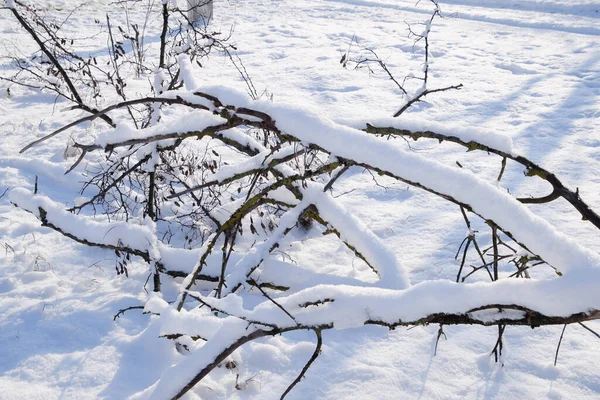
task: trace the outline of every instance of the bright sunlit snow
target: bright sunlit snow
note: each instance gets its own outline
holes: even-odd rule
[[[515,199],[548,196],[552,187],[537,177],[524,177],[522,166],[509,162],[500,182],[501,158],[445,141],[400,139],[367,134],[366,125],[438,133],[465,143],[478,143],[516,157],[521,154],[554,174],[597,212],[600,208],[600,4],[593,0],[440,0],[442,16],[431,20],[432,2],[407,0],[216,0],[209,30],[223,32],[237,49],[229,54],[214,52],[199,61],[181,53],[170,60],[180,69],[176,88],[168,88],[169,75],[158,66],[161,7],[189,4],[187,0],[139,3],[136,7],[105,1],[30,1],[67,37],[74,38],[81,57],[94,57],[101,63],[116,62],[114,51],[108,57],[105,27],[108,16],[115,31],[135,20],[146,33],[143,55],[153,61],[125,78],[125,95],[113,90],[112,97],[84,98],[100,110],[122,101],[150,96],[181,104],[149,107],[154,114],[147,126],[135,126],[126,118],[115,119],[113,128],[97,118],[68,129],[20,153],[25,146],[89,114],[48,89],[31,89],[32,81],[0,80],[0,394],[0,399],[169,399],[233,343],[270,326],[324,325],[322,353],[286,399],[600,399],[600,339],[577,323],[565,327],[556,367],[554,361],[563,326],[506,326],[500,363],[491,354],[498,338],[497,326],[459,325],[425,325],[388,329],[375,324],[418,320],[436,313],[463,313],[486,304],[516,304],[557,318],[600,308],[600,232],[563,199],[540,205],[525,205]],[[227,256],[221,241],[206,259],[201,258],[215,236],[198,223],[202,238],[164,231],[138,208],[123,220],[104,214],[101,208],[76,209],[99,193],[93,185],[80,190],[120,143],[119,156],[147,160],[141,168],[149,173],[164,161],[157,152],[199,132],[215,141],[193,141],[182,158],[205,152],[224,163],[217,169],[206,159],[202,179],[189,178],[183,168],[176,178],[187,184],[181,190],[231,182],[261,169],[287,179],[304,167],[278,162],[310,159],[309,147],[328,152],[327,164],[350,158],[356,163],[325,193],[325,181],[279,186],[267,195],[275,203],[291,206],[279,215],[246,222],[234,250]],[[184,399],[279,399],[315,351],[315,332],[300,330],[248,341],[185,395]],[[492,220],[548,263],[531,279],[514,279],[515,266],[503,261],[498,282],[490,282],[484,270],[457,284],[463,238],[472,234],[487,247],[492,239],[486,219]],[[16,63],[48,61],[12,13],[24,3],[8,0],[0,10],[0,77],[15,76]],[[273,149],[248,134],[245,125],[228,129],[225,110],[232,110],[258,126],[265,112],[280,131],[298,140]],[[245,191],[231,187],[226,201],[211,209],[215,224],[225,224],[246,202]],[[524,318],[521,309],[486,309],[467,313],[472,320],[487,322]],[[375,56],[372,49],[407,90],[407,96],[379,65],[355,69],[351,61],[361,55]],[[462,84],[460,89],[429,94],[397,118],[391,118],[408,100],[424,91]],[[297,227],[297,221],[314,207],[325,222],[321,230]],[[175,197],[161,205],[165,212],[190,210]],[[162,293],[152,293],[154,268],[163,268]],[[472,207],[468,230],[459,207],[441,197]],[[81,154],[75,142],[89,147],[86,159],[65,175]],[[190,48],[190,40],[176,36],[178,52]],[[222,298],[216,298],[213,283],[223,276]],[[121,246],[133,252],[129,260],[113,250]],[[46,81],[67,86],[48,69]],[[591,320],[584,325],[600,333],[600,323]],[[145,194],[134,188],[127,196],[143,199]],[[468,258],[463,277],[479,259]],[[156,21],[142,22],[152,7]],[[184,298],[198,303],[177,309]],[[428,62],[424,62],[424,37],[428,40]],[[198,38],[204,46],[215,45],[211,38]],[[426,70],[427,84],[416,78]],[[134,147],[148,139],[162,140]],[[432,194],[410,184],[427,186]],[[134,51],[126,41],[123,52]]]

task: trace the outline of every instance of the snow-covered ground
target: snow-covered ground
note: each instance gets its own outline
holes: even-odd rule
[[[445,129],[471,127],[480,132],[496,132],[512,138],[514,150],[554,172],[596,210],[600,210],[600,3],[592,0],[479,0],[450,0],[439,2],[447,18],[435,20],[431,35],[430,86],[438,87],[463,83],[462,90],[436,93],[401,117],[407,124],[438,123]],[[147,266],[135,260],[127,277],[114,274],[115,253],[80,245],[44,227],[30,214],[13,206],[5,195],[0,198],[0,322],[0,399],[124,399],[152,385],[171,364],[185,357],[174,353],[172,341],[159,338],[160,325],[133,309],[112,322],[119,309],[145,304],[149,297],[143,286],[148,276]],[[553,360],[562,327],[507,327],[501,364],[489,356],[498,336],[496,327],[447,326],[434,357],[438,326],[401,327],[391,331],[372,326],[323,332],[323,353],[290,395],[289,399],[508,398],[600,398],[600,340],[576,323],[566,328],[556,368]],[[422,69],[422,49],[407,37],[406,26],[426,21],[431,13],[424,1],[416,7],[413,0],[233,0],[216,2],[214,28],[228,31],[231,27],[240,56],[259,93],[266,91],[274,103],[299,104],[344,124],[384,121],[402,105],[399,91],[383,73],[341,68],[339,59],[348,51],[359,51],[356,42],[376,51],[399,78]],[[458,207],[417,189],[384,180],[385,188],[374,184],[371,175],[355,171],[336,185],[334,194],[396,254],[413,284],[434,279],[455,279],[458,264],[453,258],[466,232]],[[48,94],[38,94],[0,81],[0,194],[17,186],[32,189],[37,174],[40,192],[66,204],[76,197],[81,184],[76,174],[62,175],[71,163],[63,159],[66,136],[56,138],[19,155],[22,146],[64,124],[63,104]],[[203,399],[275,399],[281,395],[314,351],[313,333],[296,332],[250,343],[234,354],[237,369],[217,368],[194,392]],[[586,248],[600,252],[600,233],[561,200],[546,206],[529,207]],[[492,182],[500,169],[500,159],[466,153],[451,144],[410,143],[413,151],[452,166],[457,162]],[[302,265],[322,264],[324,273],[348,269],[348,250],[338,244],[306,240],[282,249]],[[0,74],[9,70],[15,42],[24,55],[35,49],[8,11],[0,9]],[[244,91],[245,85],[227,58],[215,56],[195,73],[197,83],[227,85]],[[518,197],[547,195],[547,186],[522,177],[522,169],[512,165],[507,170],[502,184]],[[73,26],[92,25],[109,1],[88,2],[72,19]],[[43,2],[59,9],[72,7],[72,2]],[[165,298],[174,301],[175,288],[166,286]],[[600,332],[600,323],[589,322],[587,326]]]

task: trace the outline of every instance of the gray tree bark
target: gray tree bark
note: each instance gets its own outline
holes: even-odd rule
[[[207,24],[213,15],[213,0],[187,0],[188,6],[189,6],[188,17],[192,22],[197,23],[202,23]]]

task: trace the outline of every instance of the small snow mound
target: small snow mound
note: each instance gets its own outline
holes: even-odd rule
[[[493,65],[497,68],[502,69],[503,69],[511,72],[512,74],[517,75],[530,75],[539,74],[540,72],[522,67],[522,66],[512,63],[508,64],[498,63]]]

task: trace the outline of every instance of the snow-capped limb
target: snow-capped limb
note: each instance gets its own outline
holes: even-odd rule
[[[384,117],[341,119],[334,119],[337,123],[355,128],[360,129],[372,134],[388,136],[400,135],[417,139],[421,137],[431,137],[440,140],[444,140],[453,141],[464,146],[468,144],[474,147],[479,145],[494,149],[502,152],[509,153],[513,153],[513,143],[511,138],[504,134],[480,127],[469,127],[459,123],[439,122],[429,119],[411,115],[407,115],[402,118]]]
[[[190,356],[186,357],[182,362],[166,370],[158,381],[147,389],[131,397],[137,400],[146,399],[151,400],[180,399],[200,381],[237,349],[244,344],[256,339],[267,336],[274,336],[290,330],[282,329],[260,329],[250,326],[246,322],[230,316],[225,321],[212,340]]]
[[[43,195],[34,195],[31,191],[21,188],[15,188],[9,194],[9,200],[16,206],[35,215],[41,222],[43,226],[49,227],[57,232],[78,242],[86,245],[120,251],[141,257],[147,262],[159,262],[161,271],[168,275],[181,276],[185,271],[185,277],[192,271],[199,258],[202,249],[191,250],[180,248],[175,248],[156,240],[154,223],[147,218],[140,225],[130,221],[110,222],[99,221],[91,217],[72,213],[65,209],[63,205],[55,202]],[[197,279],[212,281],[218,280],[217,270],[210,269],[202,274],[197,273]]]
[[[428,138],[455,143],[464,147],[469,151],[477,150],[491,153],[516,162],[525,167],[525,175],[538,177],[548,182],[552,187],[552,192],[547,196],[539,198],[518,198],[522,204],[538,204],[550,202],[560,197],[567,201],[581,214],[582,218],[600,229],[600,216],[583,201],[577,191],[573,191],[566,187],[557,176],[529,159],[512,151],[512,143],[509,138],[494,134],[483,136],[477,135],[469,129],[463,133],[446,131],[442,128],[434,131],[428,129],[424,130],[407,129],[401,120],[382,120],[373,122],[379,126],[367,123],[365,131],[372,134],[386,136],[398,136],[409,137],[415,140],[423,138]]]
[[[41,221],[43,226],[49,227],[78,242],[92,246],[102,247],[114,250],[121,250],[131,254],[139,256],[148,261],[155,247],[157,239],[152,229],[145,225],[122,221],[118,222],[101,222],[89,217],[73,214],[65,210],[63,206],[42,195],[36,195],[27,189],[15,188],[9,194],[10,201],[17,206],[33,214]]]
[[[244,125],[270,129],[280,135],[284,134],[288,140],[311,144],[325,152],[345,160],[351,165],[359,165],[391,176],[410,184],[427,190],[464,207],[499,226],[505,233],[509,234],[563,273],[573,264],[586,268],[599,263],[588,261],[589,252],[585,251],[565,236],[557,233],[549,223],[532,213],[508,194],[468,172],[449,167],[415,154],[391,147],[387,143],[361,131],[335,123],[328,119],[317,116],[297,107],[275,104],[264,101],[252,101],[242,92],[219,86],[210,86],[197,89],[192,95],[201,104],[209,98],[216,107],[225,104],[236,104],[237,106],[221,107],[223,123],[207,127],[203,118],[221,118],[205,112],[196,115],[202,131],[197,131],[192,123],[186,124],[184,120],[177,123],[179,132],[153,134],[152,128],[135,134],[135,139],[116,142],[104,141],[104,146],[91,145],[83,148],[92,149],[101,147],[105,150],[138,143],[146,143],[167,138],[180,138],[207,135],[221,138],[220,131],[231,132],[230,127]],[[237,116],[235,109],[262,116],[261,121],[253,121]],[[531,173],[543,173],[533,167]],[[540,241],[540,236],[549,239]],[[583,209],[590,209],[579,203]],[[546,174],[549,180],[554,178]],[[186,101],[192,100],[191,95]]]
[[[187,90],[193,90],[198,85],[194,77],[193,68],[189,55],[184,53],[177,56],[177,60],[180,67],[180,72],[181,78]]]
[[[246,343],[261,337],[274,335],[296,330],[316,330],[356,328],[365,325],[376,325],[393,329],[398,326],[410,326],[434,323],[446,325],[460,324],[541,326],[581,322],[600,318],[600,295],[595,286],[586,279],[565,278],[543,281],[520,279],[507,279],[492,283],[459,284],[446,281],[432,281],[421,283],[404,290],[391,290],[379,288],[359,288],[355,286],[331,285],[316,286],[273,301],[264,301],[252,310],[244,310],[241,296],[231,294],[221,300],[196,294],[204,304],[221,313],[229,315],[217,333],[198,351],[179,364],[168,369],[157,383],[135,398],[180,398],[192,388],[231,353]],[[591,280],[597,283],[600,271]],[[189,334],[194,335],[195,331],[183,328]],[[292,320],[282,309],[293,316]]]
[[[559,324],[596,319],[600,318],[600,296],[591,281],[597,281],[600,272],[591,277],[559,278],[548,280],[522,279],[505,279],[490,283],[479,282],[466,284],[447,281],[427,281],[402,290],[336,285],[318,285],[287,296],[277,298],[277,303],[295,317],[295,323],[273,303],[266,300],[250,310],[243,308],[242,298],[233,293],[224,299],[202,297],[203,302],[224,313],[265,326],[291,327],[295,325],[308,326],[330,325],[336,329],[356,328],[366,324],[375,324],[385,326],[414,325],[426,323],[461,324],[467,323],[489,325],[498,324],[498,318],[487,319],[491,314],[479,314],[480,310],[518,310],[524,313],[499,322],[514,325],[526,325],[535,326]]]
[[[468,171],[446,166],[436,161],[429,160],[422,156],[389,146],[386,142],[357,129],[337,124],[330,120],[293,106],[276,104],[264,101],[252,101],[242,92],[218,86],[204,87],[199,90],[219,99],[222,104],[236,104],[244,108],[254,109],[269,115],[276,125],[278,131],[305,144],[310,144],[353,165],[359,165],[390,176],[438,195],[459,205],[496,224],[506,233],[510,235],[562,272],[566,272],[571,268],[595,269],[600,267],[598,256],[582,248],[570,238],[556,231],[547,221],[535,215],[511,196],[490,183],[484,181]]]
[[[215,112],[218,108],[223,106],[216,97],[201,92],[172,90],[163,93],[156,97],[147,97],[123,101],[100,110],[89,110],[90,114],[61,127],[47,135],[35,140],[21,149],[20,154],[37,145],[85,122],[90,122],[100,118],[110,119],[113,130],[104,133],[105,137],[115,136],[115,130],[118,134],[121,130],[130,131],[129,136],[134,135],[139,138],[149,137],[148,142],[157,141],[151,135],[158,133],[147,130],[133,134],[134,128],[127,124],[117,128],[108,115],[110,112],[142,104],[160,104],[173,105],[178,104],[194,109]],[[244,150],[252,156],[266,149],[247,135],[236,135],[234,129],[229,130],[221,135],[227,144],[232,145],[240,138],[242,146],[237,150]],[[230,128],[243,125],[250,125],[261,127],[260,118],[268,118],[266,114],[247,109],[239,109],[238,114],[255,118],[251,120],[230,121]],[[90,145],[77,144],[79,148],[89,151],[102,148],[103,141]],[[129,145],[125,143],[120,143],[116,142],[103,149],[110,150],[117,147]],[[134,143],[145,142],[141,140]],[[267,119],[267,123],[273,122]]]
[[[309,198],[316,207],[320,217],[330,224],[336,230],[341,240],[354,250],[356,254],[375,270],[380,279],[377,286],[386,288],[403,289],[410,286],[408,275],[395,256],[371,230],[333,198],[330,193],[323,191],[323,185],[317,184],[310,184],[303,192],[305,199]]]
[[[250,249],[246,255],[234,266],[233,271],[227,276],[226,281],[232,292],[236,290],[264,260],[285,235],[295,226],[301,215],[311,203],[308,199],[303,199],[300,203],[287,212],[280,218],[278,227],[274,230],[266,240]]]
[[[86,152],[101,149],[108,151],[121,147],[175,138],[182,139],[192,136],[200,137],[226,131],[222,136],[228,145],[233,145],[239,136],[234,134],[233,128],[240,126],[250,126],[278,131],[272,120],[268,114],[255,110],[242,107],[231,112],[230,108],[225,109],[219,99],[209,94],[196,91],[168,91],[157,97],[148,97],[120,102],[99,111],[95,110],[89,115],[72,122],[25,146],[20,152],[24,152],[34,146],[82,123],[105,117],[110,112],[135,105],[156,103],[167,104],[179,104],[195,109],[206,111],[210,111],[214,114],[221,114],[221,119],[216,115],[209,113],[204,114],[205,118],[201,118],[199,113],[196,122],[188,119],[188,115],[171,122],[176,125],[170,130],[163,127],[151,127],[143,129],[135,129],[130,124],[112,125],[113,129],[102,133],[93,144],[76,144],[76,146]],[[265,149],[258,142],[254,141],[247,135],[243,135],[245,144],[241,148],[247,148],[252,156]]]
[[[86,152],[97,150],[111,151],[121,147],[142,144],[147,144],[158,141],[172,139],[178,139],[210,137],[221,140],[226,144],[250,155],[254,155],[258,152],[247,134],[241,143],[237,141],[238,135],[233,134],[233,128],[241,126],[249,126],[264,129],[277,129],[268,121],[258,121],[254,118],[250,119],[244,118],[235,113],[231,114],[226,110],[219,116],[209,112],[201,104],[197,106],[200,110],[177,119],[169,123],[143,129],[135,129],[127,124],[123,124],[110,131],[100,134],[94,144],[82,144],[78,143],[74,146]],[[169,100],[164,103],[185,104],[180,100],[173,101]],[[148,103],[154,100],[144,101]],[[33,143],[24,149],[31,147]]]
[[[119,147],[126,145],[139,144],[145,143],[147,137],[163,137],[163,139],[184,138],[183,134],[190,132],[190,126],[195,133],[205,131],[216,132],[227,129],[224,119],[209,112],[204,110],[198,110],[189,113],[175,121],[165,124],[154,125],[144,129],[138,129],[128,124],[120,124],[114,129],[100,134],[96,137],[93,147],[100,149],[111,150],[112,146]],[[85,149],[87,147],[79,146]]]
[[[181,104],[194,109],[208,110],[208,107],[201,104],[188,102],[180,97],[147,97],[137,99],[129,100],[112,105],[101,110],[96,110],[88,115],[72,122],[54,131],[47,135],[28,144],[20,150],[20,154],[35,146],[59,134],[85,122],[89,122],[105,116],[112,111],[140,104],[152,104],[156,103],[163,104]]]
[[[421,156],[390,147],[384,142],[357,130],[311,114],[299,108],[260,101],[251,102],[244,93],[221,87],[206,87],[195,91],[192,96],[200,103],[208,99],[216,106],[224,104],[237,104],[241,107],[222,107],[224,120],[207,112],[197,111],[197,122],[204,131],[196,131],[193,121],[187,124],[183,121],[176,122],[174,132],[162,127],[156,133],[152,127],[140,132],[131,133],[132,140],[113,142],[109,141],[111,134],[100,140],[104,146],[91,145],[90,149],[101,147],[108,149],[138,143],[146,143],[167,138],[182,138],[188,136],[214,135],[219,130],[231,132],[230,127],[243,125],[269,127],[279,134],[284,133],[289,139],[311,144],[350,163],[377,170],[434,193],[463,206],[488,220],[492,221],[562,272],[567,270],[571,264],[587,268],[598,263],[588,261],[588,254],[563,235],[558,234],[547,222],[531,213],[509,195],[468,172],[448,167],[436,162],[430,161]],[[241,118],[234,112],[241,109],[247,114],[262,115],[261,121],[253,121]],[[553,176],[545,173],[536,166],[528,164],[531,174],[540,174],[553,182]],[[207,126],[206,119],[213,120],[221,122],[218,126]],[[551,241],[539,241],[539,237],[547,237]],[[557,187],[564,188],[559,182],[555,182]],[[510,154],[495,150],[499,154]],[[515,155],[516,160],[525,161]],[[573,195],[570,191],[564,196]],[[460,137],[454,141],[463,141]],[[590,207],[580,206],[584,210]]]
[[[98,221],[92,217],[72,213],[65,209],[63,205],[55,202],[45,196],[33,193],[27,189],[15,188],[9,194],[9,200],[16,206],[33,214],[41,221],[42,225],[50,228],[73,240],[86,245],[114,250],[138,256],[149,263],[156,263],[156,267],[163,273],[175,276],[182,276],[181,271],[188,271],[186,277],[197,262],[201,249],[190,250],[179,248],[174,248],[157,240],[155,223],[146,217],[140,224],[125,221],[113,222]],[[202,274],[196,273],[196,279],[218,281],[217,271],[210,269]]]

